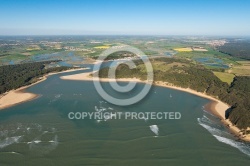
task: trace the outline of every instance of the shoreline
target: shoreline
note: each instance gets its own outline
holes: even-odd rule
[[[214,115],[219,118],[222,124],[229,129],[230,132],[236,137],[241,140],[248,142],[250,142],[250,134],[248,134],[244,135],[241,129],[240,129],[236,126],[228,119],[226,119],[219,114],[216,107],[217,107],[218,103],[215,101],[211,101],[211,102],[205,105],[205,110],[208,110],[209,111]]]
[[[250,142],[250,134],[244,135],[240,129],[234,125],[232,123],[229,119],[225,119],[225,111],[231,107],[227,104],[212,96],[210,96],[204,93],[195,91],[195,90],[188,88],[182,88],[169,83],[160,81],[157,81],[152,84],[154,85],[177,90],[185,92],[204,98],[211,100],[205,107],[213,114],[221,120],[222,124],[224,124],[229,129],[231,133],[241,140],[248,142]],[[89,75],[93,73],[94,72],[90,72],[86,73],[83,73],[71,75],[63,76],[59,77],[64,80],[68,80],[89,81],[97,81],[98,79],[91,76]],[[116,81],[125,82],[132,81],[142,83],[147,83],[147,81],[143,81],[139,79],[135,78],[107,79],[109,78],[100,78],[99,80],[102,82],[107,82]]]
[[[33,100],[39,97],[40,97],[40,95],[27,92],[25,92],[26,89],[30,87],[46,80],[48,76],[49,76],[62,73],[70,72],[74,71],[83,70],[87,68],[79,68],[75,69],[71,69],[63,71],[57,72],[52,72],[45,75],[37,79],[39,80],[29,85],[23,86],[17,89],[11,90],[0,95],[0,111],[4,110],[3,109],[11,107],[25,102]]]
[[[204,93],[198,92],[189,88],[182,88],[169,83],[160,81],[157,81],[152,84],[154,85],[177,90],[192,94],[197,96],[211,100],[205,107],[205,109],[208,109],[213,114],[220,119],[223,124],[229,129],[231,133],[241,140],[245,141],[250,142],[250,134],[247,135],[243,135],[243,133],[239,128],[232,124],[232,123],[229,119],[225,119],[225,112],[230,106],[214,97],[208,95]],[[54,75],[57,74],[71,72],[81,70],[86,70],[86,68],[78,68],[74,69],[71,69],[59,72],[55,72],[49,73],[39,78],[39,80],[29,85],[21,87],[15,90],[13,90],[6,92],[0,96],[0,111],[6,108],[8,108],[21,103],[33,100],[39,97],[40,97],[40,95],[27,92],[25,92],[26,89],[36,84],[37,84],[46,80],[48,76]],[[82,73],[70,75],[62,76],[61,75],[60,79],[67,80],[90,81],[97,81],[99,79],[97,78],[93,78],[93,77],[89,75],[93,73],[94,72],[89,72],[85,73]],[[137,78],[123,78],[115,79],[103,78],[99,78],[100,82],[110,82],[114,81],[127,82],[131,81],[136,82],[143,83],[147,83],[147,81],[143,81]]]

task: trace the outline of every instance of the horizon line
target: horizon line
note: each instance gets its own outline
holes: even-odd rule
[[[206,35],[196,34],[198,35],[192,34],[189,35],[185,34],[177,34],[179,35],[173,34],[154,34],[156,35],[152,34],[8,34],[6,35],[0,34],[0,37],[4,37],[19,36],[38,36],[36,37],[45,36],[153,36],[157,37],[172,36],[185,37],[189,36],[196,37],[250,37],[250,35]]]

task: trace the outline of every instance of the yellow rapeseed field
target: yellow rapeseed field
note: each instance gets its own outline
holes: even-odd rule
[[[194,51],[189,47],[185,47],[187,48],[176,48],[173,50],[180,52],[189,52]]]
[[[93,48],[100,49],[107,49],[111,46],[105,45],[101,46],[97,46]]]

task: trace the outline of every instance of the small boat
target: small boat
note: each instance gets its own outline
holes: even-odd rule
[[[172,98],[172,95],[170,93],[170,98]]]

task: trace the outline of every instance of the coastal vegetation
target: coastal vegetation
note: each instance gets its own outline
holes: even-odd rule
[[[1,74],[0,81],[0,94],[1,94],[10,90],[14,89],[31,84],[35,82],[41,77],[46,74],[52,72],[57,72],[69,69],[68,67],[60,67],[46,68],[46,65],[58,61],[46,61],[42,62],[38,62],[21,64],[14,65],[0,66],[0,76]]]
[[[76,37],[67,36],[61,37],[56,36],[52,37],[3,37],[0,41],[0,65],[4,65],[0,69],[1,78],[0,79],[0,93],[2,93],[36,81],[41,76],[49,72],[67,69],[63,64],[75,65],[79,66],[88,59],[92,60],[97,59],[100,54],[106,49],[112,46],[130,45],[142,50],[145,54],[150,55],[155,74],[155,81],[162,81],[185,88],[190,88],[200,92],[204,92],[209,95],[213,96],[229,104],[232,108],[228,115],[229,119],[240,128],[245,128],[250,126],[249,109],[248,88],[241,89],[239,88],[248,87],[250,72],[250,62],[247,60],[249,56],[249,40],[217,39],[208,38],[200,39],[181,38],[171,37],[166,38],[146,36],[139,37],[133,36],[122,37],[102,36],[74,36]],[[137,77],[141,79],[145,79],[146,70],[142,62],[136,60],[137,68],[129,70],[127,66],[121,65],[118,68],[117,77]],[[133,54],[126,52],[117,52],[108,56],[105,60],[110,60],[135,57]],[[58,67],[46,68],[46,64],[50,63],[52,59],[57,59],[68,63],[60,63]],[[105,77],[106,68],[101,71],[101,76]],[[48,55],[48,53],[60,52],[61,53]],[[48,62],[36,62],[42,60]],[[163,58],[168,56],[173,58]]]
[[[220,77],[220,79],[210,70],[206,68],[202,65],[193,63],[193,61],[185,59],[169,58],[155,58],[151,60],[154,70],[154,81],[161,81],[166,82],[170,84],[184,88],[189,88],[195,90],[199,92],[205,93],[227,103],[232,106],[230,110],[228,110],[229,114],[227,117],[231,120],[233,124],[242,129],[247,129],[250,125],[250,98],[249,100],[250,92],[250,77],[235,76],[232,81],[232,77],[229,77],[222,81]],[[131,78],[135,77],[145,81],[146,77],[146,71],[144,66],[141,61],[135,61],[137,67],[133,69],[129,69],[127,65],[121,64],[117,67],[116,74],[116,78]],[[100,77],[107,77],[109,68],[104,68],[99,71]],[[230,84],[229,82],[233,82]]]

